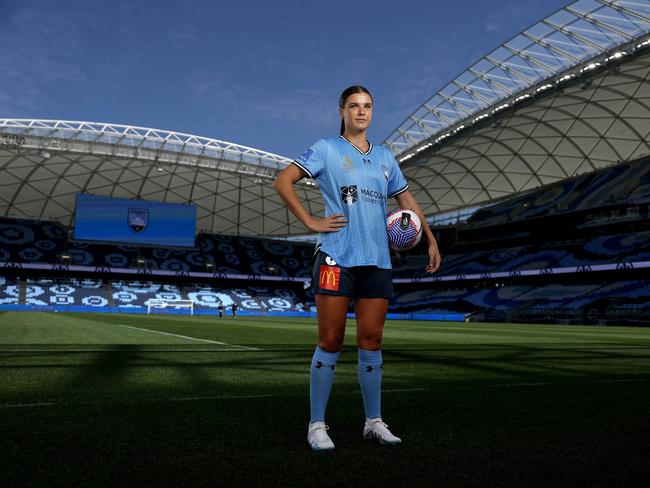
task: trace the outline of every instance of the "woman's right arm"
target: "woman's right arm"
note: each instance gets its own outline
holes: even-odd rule
[[[290,164],[286,168],[279,173],[274,183],[274,187],[281,199],[290,211],[310,230],[314,232],[333,232],[338,231],[347,224],[344,214],[335,214],[322,219],[315,218],[308,212],[300,201],[293,186],[304,177],[309,175],[295,164]]]

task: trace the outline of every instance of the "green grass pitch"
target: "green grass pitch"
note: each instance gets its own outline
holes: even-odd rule
[[[149,486],[337,486],[645,486],[650,477],[650,328],[448,323],[387,321],[384,334],[383,418],[405,443],[387,448],[362,440],[363,408],[357,380],[354,320],[349,321],[346,342],[338,367],[326,418],[337,449],[331,453],[313,453],[305,440],[309,409],[308,368],[317,335],[314,319],[189,317],[168,315],[0,313],[0,486],[95,486],[145,484]]]

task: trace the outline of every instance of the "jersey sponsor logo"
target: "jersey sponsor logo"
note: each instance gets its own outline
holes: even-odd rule
[[[321,289],[324,289],[332,291],[338,291],[340,282],[340,268],[332,266],[320,265],[319,285]]]
[[[306,163],[314,152],[311,148],[309,148],[300,156],[297,159],[298,162]]]
[[[378,191],[362,188],[359,190],[362,196],[363,201],[374,204],[383,204],[387,197],[382,193]]]
[[[351,205],[357,202],[358,196],[357,188],[356,184],[351,186],[344,186],[340,187],[340,192],[342,201],[348,205]]]

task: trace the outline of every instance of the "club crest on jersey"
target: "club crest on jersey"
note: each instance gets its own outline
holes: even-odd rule
[[[390,172],[389,168],[387,166],[383,165],[381,166],[382,170],[386,180],[387,181],[389,180]]]
[[[346,186],[340,187],[340,192],[342,201],[348,205],[352,205],[356,202],[358,198],[357,188],[356,184],[351,186]]]
[[[149,214],[148,209],[136,208],[130,208],[128,211],[128,225],[134,232],[138,233],[144,230],[148,226],[148,222]]]
[[[347,155],[344,157],[344,161],[342,164],[342,170],[345,171],[350,171],[354,170],[353,163],[351,159]]]
[[[302,155],[297,158],[298,163],[299,162],[306,163],[311,156],[314,152],[311,148],[308,148]]]

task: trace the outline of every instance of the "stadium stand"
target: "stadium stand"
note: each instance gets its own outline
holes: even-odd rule
[[[126,268],[136,266],[139,255],[137,248],[125,245],[106,245],[76,241],[71,241],[68,245],[66,254],[70,256],[70,264],[84,266],[103,267]]]
[[[443,261],[438,275],[450,279],[413,290],[398,284],[388,310],[397,313],[409,312],[462,313],[477,320],[600,322],[610,320],[639,322],[650,305],[650,285],[638,276],[629,272],[632,263],[650,261],[650,230],[644,225],[650,193],[650,166],[647,159],[611,167],[540,188],[478,210],[467,223],[454,225],[455,240],[451,245],[443,240]],[[0,255],[5,263],[22,266],[32,263],[60,264],[63,256],[69,256],[69,264],[92,268],[131,269],[151,274],[144,280],[92,275],[85,279],[75,275],[64,277],[29,276],[22,281],[6,272],[0,287],[0,303],[9,305],[58,306],[87,306],[99,309],[146,310],[147,299],[191,299],[197,311],[216,312],[219,303],[237,303],[241,311],[260,313],[313,310],[314,298],[310,291],[276,282],[256,282],[260,278],[310,278],[313,245],[249,237],[198,234],[195,249],[172,249],[103,244],[67,240],[67,231],[56,222],[4,219],[0,220]],[[487,281],[494,273],[506,273],[509,277],[528,272],[564,268],[582,268],[625,263],[618,275],[584,277],[575,271],[564,276],[555,275],[544,280],[516,278]],[[394,256],[394,277],[405,280],[429,278],[424,270],[427,256],[414,252]],[[180,277],[175,283],[159,281],[152,273],[160,271],[175,273]],[[210,270],[219,280],[197,282],[192,275]],[[256,283],[234,281],[226,276],[255,278]],[[646,211],[628,212],[630,205],[646,205]],[[465,277],[479,274],[483,280]]]
[[[621,204],[646,204],[650,195],[650,168],[648,157],[633,162],[624,163],[532,190],[494,205],[480,209],[468,219],[468,225],[487,226],[529,219],[546,215],[588,210]]]
[[[12,219],[2,218],[0,222],[0,262],[17,262],[50,263],[59,262],[60,254],[64,248],[67,233],[58,223],[33,220]]]
[[[19,304],[19,291],[20,281],[18,278],[14,278],[2,276],[0,276],[0,305],[15,305]]]
[[[176,300],[183,299],[180,288],[173,284],[156,283],[151,281],[138,281],[110,280],[110,289],[111,295],[116,307],[121,308],[135,308],[146,309],[148,299],[154,299]]]
[[[58,278],[28,278],[26,281],[25,304],[39,306],[84,306],[97,308],[108,307],[109,301],[105,294],[102,280],[92,279]]]

